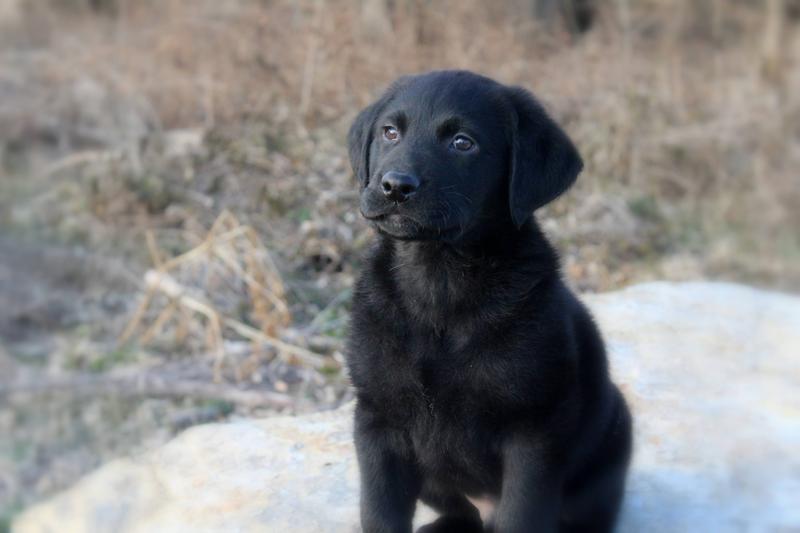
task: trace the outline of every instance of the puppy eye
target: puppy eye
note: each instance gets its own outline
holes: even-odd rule
[[[383,135],[386,140],[393,142],[399,140],[400,136],[399,131],[395,127],[391,126],[384,126],[383,131]]]
[[[475,142],[471,139],[463,134],[459,134],[452,140],[451,146],[457,150],[462,151],[469,151],[475,146]]]

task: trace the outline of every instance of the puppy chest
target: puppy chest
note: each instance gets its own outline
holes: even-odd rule
[[[460,488],[466,492],[479,492],[491,490],[491,483],[497,479],[500,471],[500,462],[497,443],[498,433],[495,429],[466,414],[438,412],[435,404],[432,412],[417,420],[410,432],[411,440],[418,463],[427,474]]]
[[[497,470],[501,429],[497,424],[497,417],[492,415],[481,400],[481,396],[460,373],[442,358],[434,364],[409,365],[404,371],[397,372],[391,388],[387,385],[383,390],[392,395],[384,397],[383,407],[391,412],[390,418],[399,426],[408,437],[418,462],[426,471],[439,477],[446,477],[458,484],[474,485],[481,479],[494,477],[489,473]]]

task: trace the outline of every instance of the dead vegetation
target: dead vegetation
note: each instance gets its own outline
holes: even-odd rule
[[[247,378],[246,371],[267,348],[290,363],[320,368],[327,365],[323,357],[299,346],[282,341],[278,336],[289,324],[291,318],[281,277],[270,255],[253,228],[241,224],[229,211],[224,211],[214,223],[203,241],[192,249],[176,257],[165,260],[151,232],[146,233],[149,252],[155,268],[147,271],[144,277],[145,292],[130,321],[123,331],[119,342],[126,343],[134,338],[144,346],[173,323],[174,343],[184,345],[191,339],[201,339],[203,351],[214,354],[214,378],[217,383],[222,381],[223,364],[228,360],[237,383]],[[249,358],[242,362],[230,361],[224,345],[226,331],[253,343]],[[155,298],[160,295],[165,301],[148,327],[142,329],[142,322]],[[246,314],[247,324],[231,315],[233,311]],[[226,288],[234,293],[233,304],[225,296]],[[332,358],[328,366],[337,367],[340,363]]]
[[[588,165],[577,190],[554,211],[556,220],[583,202],[614,204],[619,197],[640,226],[660,221],[655,250],[640,242],[653,240],[646,229],[624,236],[638,255],[679,257],[699,275],[725,275],[784,286],[799,276],[790,259],[797,254],[798,188],[795,169],[799,159],[796,124],[800,123],[797,4],[794,0],[693,2],[685,0],[598,3],[591,31],[580,35],[558,27],[545,27],[529,13],[534,2],[422,2],[290,1],[103,2],[104,8],[77,0],[63,5],[45,3],[21,12],[18,32],[6,32],[1,77],[0,131],[6,142],[6,163],[28,160],[19,154],[44,146],[66,160],[50,181],[68,164],[87,164],[79,158],[106,154],[124,158],[131,199],[113,197],[125,207],[139,199],[149,213],[135,225],[153,224],[153,216],[188,199],[178,198],[199,169],[192,161],[173,171],[158,169],[148,155],[159,142],[180,143],[180,132],[199,132],[199,137],[219,141],[229,163],[241,167],[244,180],[271,174],[278,153],[301,180],[310,173],[348,172],[331,168],[314,154],[339,156],[348,118],[398,74],[434,68],[471,68],[500,79],[533,88],[576,138]],[[629,282],[632,276],[609,273],[604,279],[578,280],[584,288],[601,288]],[[260,197],[269,205],[245,206],[252,213],[260,207],[283,209],[274,181]],[[229,190],[237,178],[224,175],[206,186]],[[194,189],[188,201],[216,201],[219,191],[200,198]],[[242,127],[260,129],[261,138],[248,139]],[[242,204],[217,202],[241,215]],[[319,148],[331,139],[339,151]],[[565,241],[581,228],[569,227]],[[608,250],[626,256],[626,249]]]

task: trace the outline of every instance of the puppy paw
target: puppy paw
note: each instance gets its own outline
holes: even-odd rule
[[[447,515],[439,518],[435,521],[429,524],[423,526],[417,529],[416,533],[483,533],[484,531],[482,523],[473,519]]]

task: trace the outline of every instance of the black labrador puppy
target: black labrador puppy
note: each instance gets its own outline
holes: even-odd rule
[[[361,112],[349,132],[349,154],[360,185],[360,210],[379,233],[355,290],[347,361],[356,392],[355,439],[361,475],[361,519],[364,532],[409,532],[418,498],[442,514],[420,532],[496,532],[611,531],[622,500],[631,447],[631,419],[622,395],[609,379],[603,342],[590,314],[560,279],[558,256],[537,226],[531,212],[562,194],[575,180],[583,164],[571,141],[529,93],[466,71],[441,71],[398,79],[379,100]],[[495,503],[495,513],[484,526],[474,501],[480,498]]]

